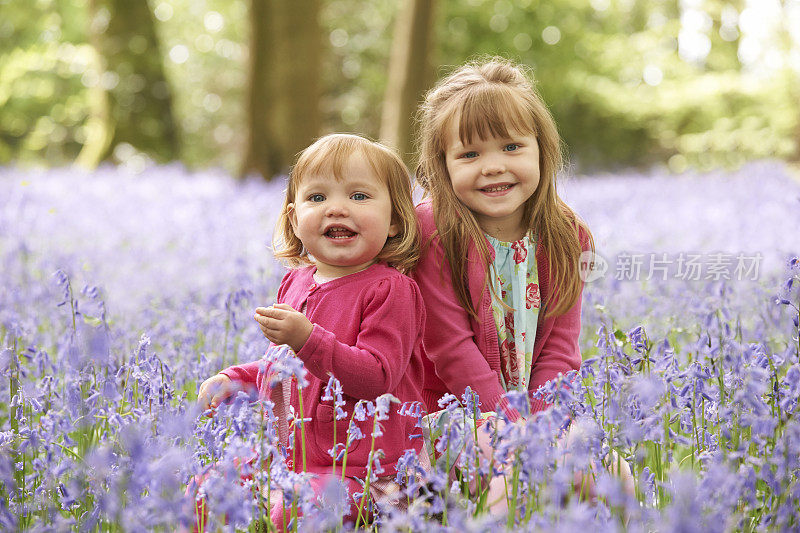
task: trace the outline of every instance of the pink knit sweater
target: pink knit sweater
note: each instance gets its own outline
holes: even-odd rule
[[[423,345],[425,356],[425,383],[422,396],[430,412],[438,410],[437,401],[446,391],[460,397],[468,385],[479,394],[482,411],[504,410],[514,420],[520,415],[509,406],[500,379],[500,357],[497,332],[491,309],[491,294],[485,283],[485,275],[475,245],[470,246],[466,260],[469,291],[479,316],[478,320],[470,316],[459,303],[452,285],[450,269],[438,237],[431,238],[436,229],[430,200],[417,205],[423,244],[422,257],[412,275],[419,286],[426,304],[427,316]],[[542,385],[558,375],[580,367],[581,357],[578,342],[580,330],[581,298],[562,316],[544,318],[544,313],[540,314],[534,347],[529,392],[533,393]],[[552,289],[546,253],[540,242],[536,254],[540,293],[543,302]],[[543,401],[531,399],[531,413],[536,412],[548,407]],[[493,260],[493,249],[489,245],[489,251]]]
[[[336,427],[336,441],[346,442],[349,420],[359,399],[373,400],[381,394],[391,393],[403,402],[421,401],[421,387],[423,380],[421,340],[426,311],[415,281],[383,263],[377,263],[362,271],[320,284],[313,282],[314,267],[291,270],[286,274],[279,288],[277,301],[299,310],[305,302],[307,317],[314,325],[311,335],[297,354],[307,368],[309,385],[303,389],[303,417],[312,419],[306,426],[306,446],[309,472],[329,472],[333,461],[326,451],[333,447],[334,423]],[[386,471],[381,476],[394,475],[396,462],[407,448],[420,449],[422,439],[408,439],[415,431],[416,418],[398,415],[399,404],[392,403],[390,418],[382,423],[383,435],[376,439],[375,448],[385,452],[380,464]],[[350,444],[347,460],[347,476],[365,476],[369,457],[373,418],[357,423],[366,438]],[[262,363],[257,361],[225,369],[222,373],[234,380],[257,387],[261,397],[270,397],[270,385],[259,372]],[[330,373],[341,381],[348,418],[336,422],[333,402],[321,400]],[[299,414],[299,400],[296,388],[292,387],[291,403]],[[294,440],[299,445],[301,436],[298,427]]]

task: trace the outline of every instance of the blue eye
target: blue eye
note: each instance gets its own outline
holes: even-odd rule
[[[351,195],[351,199],[355,200],[356,201],[363,201],[368,199],[369,197],[364,193],[358,192]]]
[[[321,202],[325,200],[325,196],[322,194],[316,193],[318,194],[313,194],[308,197],[308,201],[316,203]]]
[[[520,149],[520,145],[516,143],[508,143],[504,148],[505,151],[511,152],[516,151],[519,147]]]
[[[468,151],[470,152],[466,152],[459,157],[467,159],[478,157],[478,153],[475,151]]]

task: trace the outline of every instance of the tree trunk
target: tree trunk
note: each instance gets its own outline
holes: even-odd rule
[[[248,96],[246,113],[248,126],[246,145],[240,176],[256,173],[267,179],[287,171],[299,151],[312,142],[319,133],[320,123],[319,109],[321,56],[322,47],[318,0],[251,0],[251,24]]]
[[[107,100],[107,106],[97,105],[92,118],[106,123],[105,132],[97,134],[92,147],[83,155],[82,162],[90,166],[111,156],[117,146],[124,143],[162,163],[178,156],[178,137],[172,109],[172,97],[164,73],[161,53],[155,30],[154,18],[146,1],[112,0],[90,0],[90,36],[100,58],[100,85],[104,87]]]
[[[429,56],[433,46],[433,34],[435,6],[435,0],[404,0],[398,12],[394,32],[389,68],[387,87],[383,104],[380,131],[381,140],[396,149],[407,164],[413,164],[413,147],[416,134],[415,115],[417,107],[433,80],[433,66]]]
[[[275,31],[272,17],[270,13],[270,0],[251,0],[250,9],[250,41],[248,65],[248,81],[246,107],[247,132],[245,150],[240,175],[244,176],[250,173],[257,173],[264,177],[272,177],[276,172],[276,168],[280,166],[280,156],[277,141],[272,136],[271,117],[275,114],[275,96],[277,89],[274,76],[269,75],[274,72],[274,56],[271,52],[274,48]]]

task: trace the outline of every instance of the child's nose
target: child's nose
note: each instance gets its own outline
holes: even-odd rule
[[[348,212],[346,207],[343,203],[339,202],[331,202],[328,206],[326,213],[327,216],[347,216]]]
[[[506,172],[505,164],[497,163],[493,162],[489,162],[483,166],[482,171],[483,176],[489,176],[493,175],[502,174]]]

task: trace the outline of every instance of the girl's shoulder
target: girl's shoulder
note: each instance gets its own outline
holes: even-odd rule
[[[281,284],[289,282],[300,279],[312,278],[315,270],[315,266],[311,265],[306,265],[300,267],[292,268],[288,268],[282,279]]]
[[[390,303],[399,309],[403,309],[409,306],[422,306],[421,292],[416,282],[410,277],[385,263],[381,262],[373,265],[363,271],[345,277],[351,279],[345,284],[343,284],[338,288],[346,294],[343,298],[361,302],[362,307],[371,307],[384,305]]]
[[[404,285],[415,284],[412,278],[384,262],[377,262],[368,269],[371,275],[370,277],[372,282],[377,283],[388,283]]]
[[[295,289],[300,286],[307,286],[313,278],[314,266],[305,266],[297,268],[288,268],[280,283],[277,296],[279,302],[283,302],[289,291]]]

